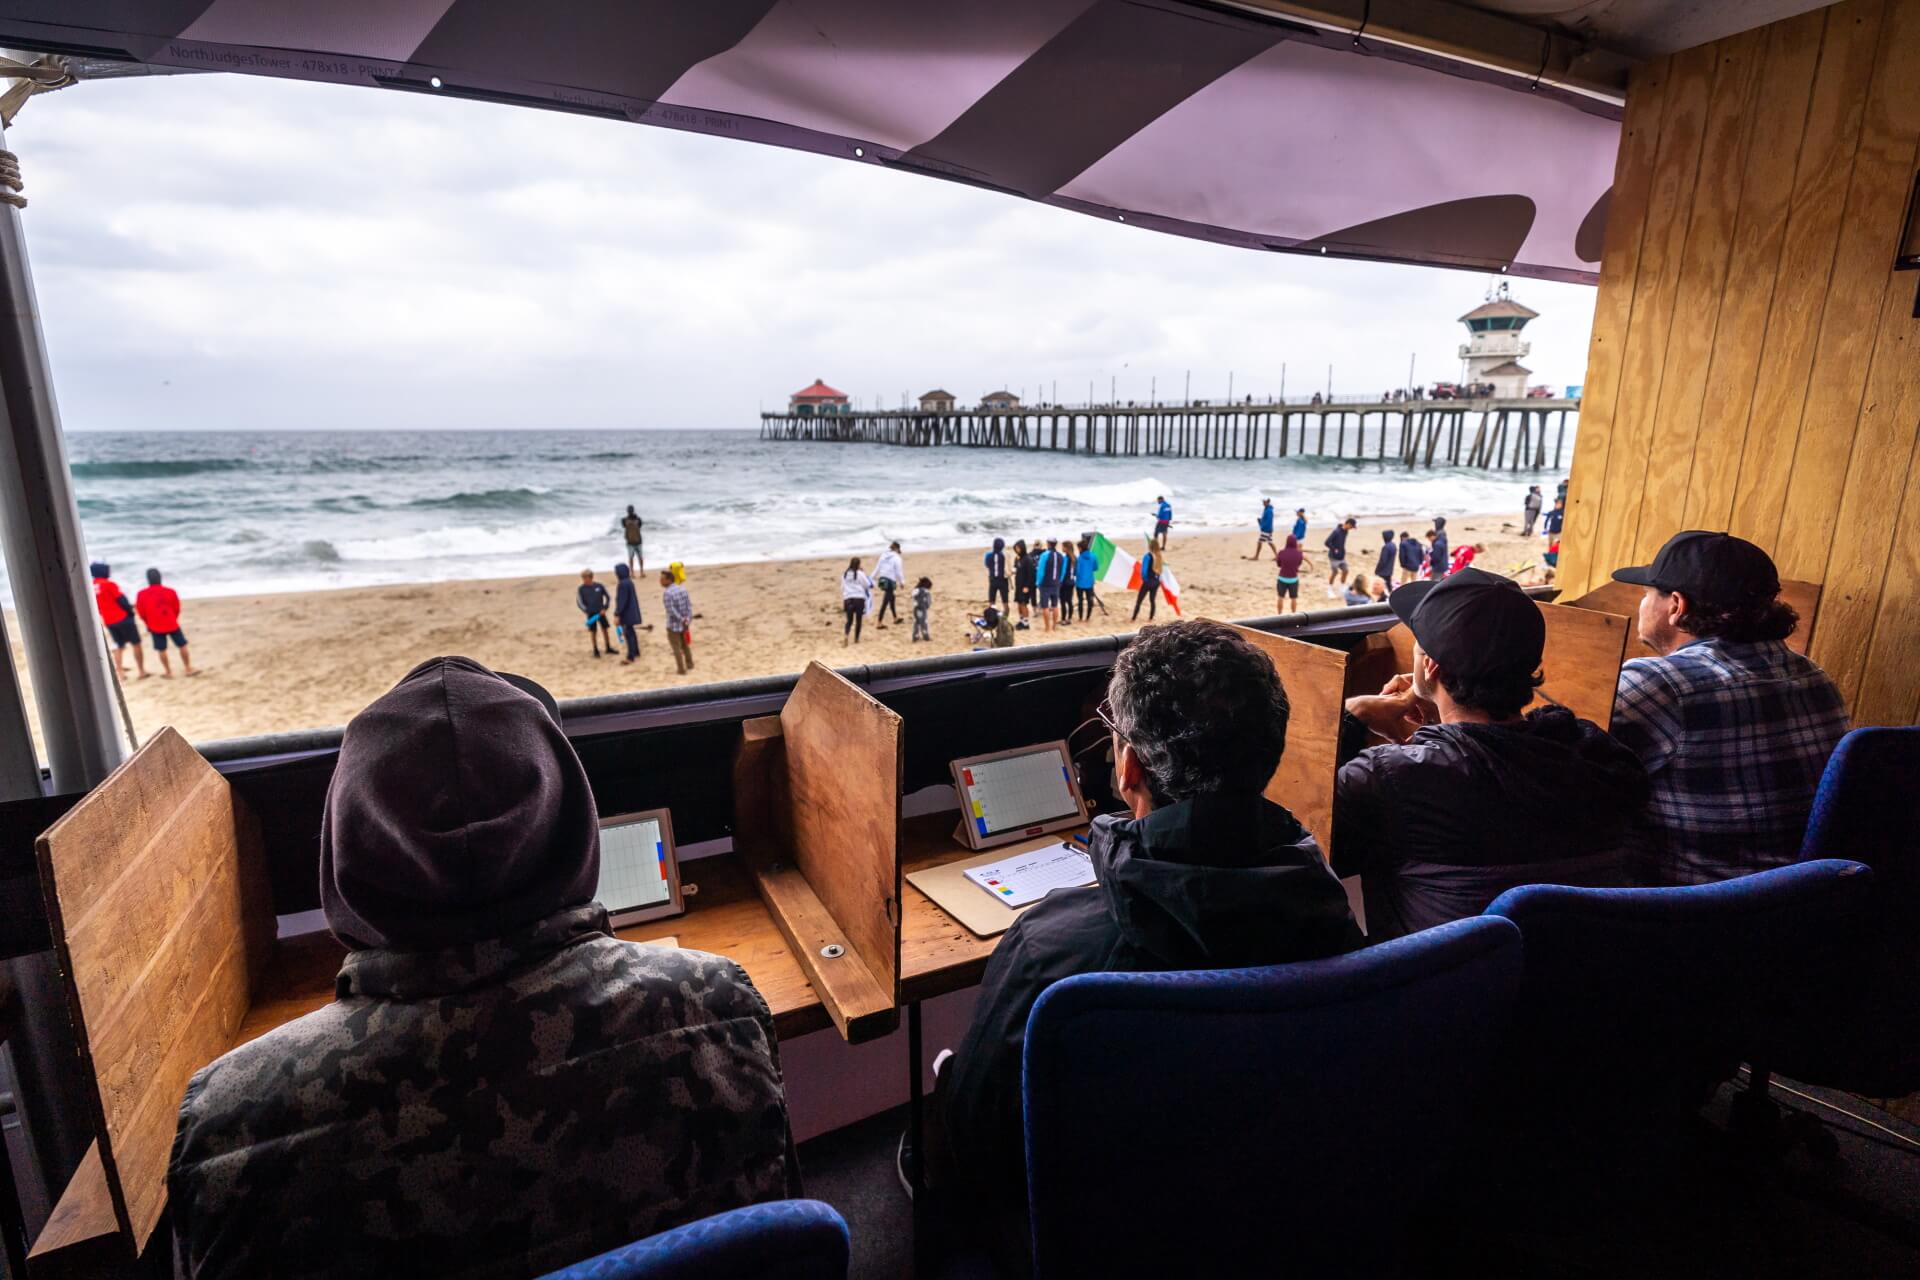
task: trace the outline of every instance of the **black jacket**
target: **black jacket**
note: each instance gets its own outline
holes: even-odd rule
[[[597,614],[603,614],[609,609],[609,596],[604,586],[597,582],[581,584],[577,590],[577,604],[581,611],[590,617]]]
[[[1341,886],[1326,866],[1316,842],[1287,810],[1257,795],[1202,797],[1156,810],[1142,819],[1104,815],[1093,822],[1089,851],[1100,883],[1082,889],[1056,890],[1017,919],[992,954],[980,988],[971,1027],[939,1083],[953,1159],[970,1195],[997,1198],[1003,1211],[1023,1206],[1026,1188],[1021,1103],[1021,1057],[1028,1014],[1045,988],[1073,974],[1107,971],[1138,972],[1265,965],[1342,953],[1362,942]]]
[[[1384,541],[1379,551],[1376,566],[1376,575],[1386,578],[1392,576],[1396,567],[1398,551],[1396,542],[1390,539]]]
[[[626,565],[616,565],[617,590],[615,600],[615,620],[623,626],[638,626],[643,621],[635,585]]]
[[[1417,540],[1409,535],[1402,538],[1399,543],[1399,561],[1401,567],[1411,573],[1418,573],[1426,560],[1426,551]]]
[[[1628,884],[1624,847],[1629,820],[1647,803],[1648,782],[1636,756],[1592,723],[1549,705],[1513,725],[1459,723],[1421,727],[1406,744],[1361,749],[1367,732],[1352,716],[1345,719],[1334,809],[1333,867],[1340,876],[1362,876],[1369,942],[1389,939],[1478,913],[1506,888],[1527,883],[1614,885]]]

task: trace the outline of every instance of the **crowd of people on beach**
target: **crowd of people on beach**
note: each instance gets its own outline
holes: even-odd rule
[[[615,520],[624,535],[626,558],[614,566],[616,589],[612,597],[591,568],[582,569],[575,599],[589,635],[593,657],[614,656],[616,635],[625,648],[622,665],[631,665],[639,659],[639,631],[654,631],[654,625],[644,623],[635,573],[644,573],[643,521],[632,504]],[[687,590],[685,564],[676,561],[658,572],[667,637],[677,674],[685,675],[694,669],[690,623],[696,616]]]

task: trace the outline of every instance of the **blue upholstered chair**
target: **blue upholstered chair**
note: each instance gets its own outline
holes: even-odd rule
[[[1495,1075],[1496,1096],[1517,1112],[1576,1108],[1590,1133],[1605,1130],[1596,1114],[1611,1109],[1622,1118],[1676,1117],[1697,1109],[1716,1085],[1849,981],[1874,911],[1873,872],[1859,863],[1823,859],[1702,886],[1607,890],[1535,884],[1504,892],[1486,911],[1517,923],[1526,942],[1526,969],[1509,1046]]]
[[[1802,850],[1803,859],[1842,858],[1871,866],[1884,903],[1905,915],[1910,929],[1920,908],[1920,727],[1855,729],[1845,735],[1831,757],[1817,791]]]
[[[1846,734],[1828,763],[1815,799],[1802,851],[1806,858],[1847,858],[1873,868],[1877,918],[1862,939],[1864,955],[1838,997],[1817,1001],[1792,1026],[1785,1026],[1756,1062],[1799,1080],[1878,1097],[1900,1096],[1920,1089],[1920,955],[1920,727],[1857,729]]]
[[[849,1262],[848,1228],[840,1215],[824,1203],[811,1200],[787,1200],[759,1204],[725,1212],[675,1228],[555,1271],[543,1280],[846,1280]]]
[[[1073,976],[1047,989],[1029,1017],[1024,1054],[1025,1117],[1035,1269],[1038,1277],[1162,1275],[1378,1275],[1392,1270],[1401,1244],[1395,1229],[1426,1187],[1430,1159],[1457,1136],[1476,1080],[1504,1028],[1521,969],[1521,936],[1510,923],[1483,918],[1457,922],[1341,957],[1259,969]]]

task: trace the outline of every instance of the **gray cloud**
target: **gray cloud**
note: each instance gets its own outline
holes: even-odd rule
[[[1486,280],[1473,274],[1261,254],[1161,235],[877,167],[613,122],[412,95],[210,74],[87,84],[32,102],[10,135],[30,183],[26,227],[68,428],[745,427],[815,376],[885,404],[939,384],[969,398],[1001,385],[1076,399],[1118,377],[1121,398],[1176,394],[1190,368],[1195,395],[1268,392],[1323,387],[1330,362],[1339,392],[1399,386],[1414,352],[1422,381],[1456,376],[1457,316],[1480,300]],[[1592,314],[1591,289],[1517,280],[1515,295],[1544,314],[1530,329],[1539,381],[1579,382]]]

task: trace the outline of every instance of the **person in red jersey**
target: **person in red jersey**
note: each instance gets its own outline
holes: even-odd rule
[[[148,585],[139,592],[135,602],[135,612],[148,629],[161,665],[163,678],[170,678],[172,673],[168,652],[169,644],[177,650],[186,676],[197,676],[188,653],[188,643],[179,623],[181,607],[177,592],[163,584],[161,572],[155,567],[145,570]]]
[[[144,660],[144,651],[133,613],[133,605],[110,576],[110,566],[104,562],[92,562],[90,567],[97,609],[115,650],[116,665],[119,676],[126,676],[125,651],[130,646],[133,650],[139,679],[148,678]]]

